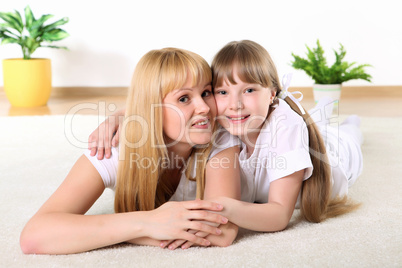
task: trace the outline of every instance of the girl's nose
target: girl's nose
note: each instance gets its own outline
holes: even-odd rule
[[[230,105],[230,109],[237,111],[237,110],[242,109],[244,108],[241,98],[235,97],[234,96],[231,100]]]

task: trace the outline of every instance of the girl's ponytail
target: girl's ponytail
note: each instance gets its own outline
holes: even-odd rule
[[[301,217],[308,221],[317,223],[329,218],[347,213],[356,209],[359,205],[354,203],[346,196],[331,199],[331,190],[332,186],[331,175],[331,169],[327,155],[325,145],[317,126],[307,112],[303,113],[292,99],[286,96],[285,100],[295,112],[302,116],[307,126],[309,135],[309,145],[310,155],[313,166],[313,172],[310,178],[303,182],[301,192],[300,212]],[[277,93],[277,96],[280,92],[280,89]]]

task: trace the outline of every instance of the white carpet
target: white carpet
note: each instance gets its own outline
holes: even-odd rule
[[[86,147],[85,142],[88,135],[99,123],[96,116],[76,116],[70,121],[68,117],[65,130],[65,116],[11,117],[0,117],[0,267],[180,267],[385,267],[402,267],[402,190],[402,138],[402,118],[363,118],[362,127],[365,138],[363,148],[365,171],[350,190],[350,196],[364,205],[356,212],[317,224],[292,221],[288,229],[282,232],[262,234],[242,230],[234,244],[226,248],[194,248],[171,251],[158,248],[129,245],[124,244],[80,254],[56,256],[45,256],[23,255],[19,246],[19,235],[24,225],[61,182],[73,164]],[[109,213],[113,211],[113,194],[108,189],[90,211],[90,214]]]

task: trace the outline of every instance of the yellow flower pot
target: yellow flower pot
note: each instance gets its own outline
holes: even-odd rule
[[[51,93],[51,63],[50,59],[31,59],[27,60],[21,59],[5,59],[3,62],[3,68],[4,88],[6,95],[13,107],[34,107],[46,105]]]

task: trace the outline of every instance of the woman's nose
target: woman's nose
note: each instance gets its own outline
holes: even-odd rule
[[[202,99],[199,99],[195,105],[196,105],[196,109],[195,110],[197,114],[205,114],[209,112],[210,111],[210,107],[208,105],[204,100],[204,99],[200,98]]]

